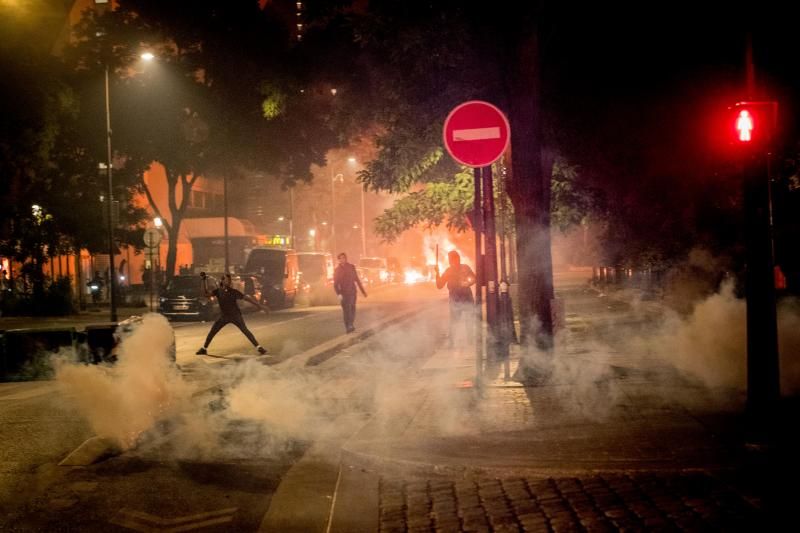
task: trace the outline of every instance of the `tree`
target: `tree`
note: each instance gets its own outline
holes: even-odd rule
[[[25,274],[33,283],[34,293],[41,293],[45,282],[42,269],[49,257],[83,248],[95,251],[101,250],[105,231],[100,200],[105,190],[97,173],[97,161],[80,131],[83,111],[75,81],[45,46],[29,44],[36,41],[26,34],[17,40],[9,39],[3,41],[0,77],[0,111],[4,118],[0,132],[0,208],[4,215],[0,228],[0,254],[22,263]],[[141,213],[124,201],[121,220],[129,225],[135,225]],[[117,197],[123,199],[130,183],[122,175],[118,182]],[[14,20],[3,17],[4,34],[7,25],[14,25]],[[131,235],[122,235],[125,242]]]
[[[278,176],[287,186],[311,179],[310,164],[323,164],[325,151],[339,143],[339,138],[328,125],[333,106],[331,99],[308,85],[301,73],[303,58],[290,45],[289,33],[270,9],[260,9],[257,2],[205,2],[186,10],[184,5],[145,0],[123,0],[115,10],[98,15],[89,11],[78,28],[79,41],[72,53],[74,65],[96,73],[105,63],[113,67],[115,91],[113,115],[115,124],[114,147],[127,166],[142,175],[153,161],[163,165],[168,185],[168,212],[162,215],[169,236],[167,275],[174,275],[177,239],[193,185],[200,176],[260,174]],[[158,68],[131,75],[131,66],[145,44],[158,50]],[[165,207],[156,205],[145,182],[141,180],[141,186],[158,216]]]
[[[539,20],[544,12],[538,4],[510,6],[503,10],[487,9],[483,6],[448,1],[436,3],[375,1],[369,3],[365,13],[352,14],[350,19],[354,37],[361,47],[359,51],[360,82],[348,88],[359,95],[360,106],[373,110],[369,120],[381,125],[386,132],[377,139],[379,153],[361,175],[362,182],[377,190],[405,193],[418,184],[435,183],[451,180],[459,169],[442,153],[441,130],[443,121],[450,109],[462,101],[478,98],[492,101],[508,111],[512,130],[512,170],[507,189],[515,209],[519,264],[523,337],[536,340],[544,347],[549,346],[552,335],[550,304],[553,295],[550,250],[550,180],[552,161],[541,158],[544,145],[541,110]],[[419,219],[433,204],[441,205],[442,191],[434,187],[411,197],[424,202],[419,208],[412,207],[409,200],[399,206],[405,220]],[[398,221],[391,212],[384,219],[383,228],[397,227]],[[534,330],[535,316],[542,327]]]

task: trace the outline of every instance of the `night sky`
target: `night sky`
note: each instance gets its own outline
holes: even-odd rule
[[[695,178],[714,169],[724,126],[718,122],[726,106],[744,98],[746,34],[752,35],[759,98],[780,100],[782,141],[791,147],[797,140],[796,100],[800,86],[800,50],[797,28],[798,8],[777,7],[778,3],[758,3],[758,7],[743,8],[735,3],[684,2],[588,3],[571,3],[558,12],[552,33],[546,37],[544,83],[550,82],[547,102],[556,106],[566,128],[575,133],[570,148],[577,150],[583,163],[608,172],[620,171],[638,176],[679,175]]]

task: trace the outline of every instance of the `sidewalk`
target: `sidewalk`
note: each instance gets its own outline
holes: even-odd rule
[[[703,387],[661,361],[618,351],[599,339],[611,323],[632,324],[631,307],[620,301],[611,302],[591,290],[575,287],[561,292],[566,302],[566,334],[551,379],[537,386],[525,386],[504,378],[515,373],[521,353],[516,347],[508,364],[485,367],[485,387],[474,387],[475,359],[471,350],[438,350],[421,370],[419,382],[375,417],[343,446],[340,485],[332,515],[331,531],[542,531],[755,529],[776,518],[774,484],[768,458],[745,453],[738,409],[706,402]],[[683,401],[690,395],[698,401]]]
[[[111,322],[109,309],[107,307],[91,310],[81,311],[73,315],[49,317],[48,316],[34,317],[14,316],[0,317],[0,330],[23,329],[32,328],[73,327],[77,329],[81,329],[90,324],[102,324]],[[118,322],[134,316],[140,316],[148,312],[148,307],[119,307],[117,311]]]

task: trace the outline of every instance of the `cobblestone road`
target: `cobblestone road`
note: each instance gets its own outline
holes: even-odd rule
[[[607,475],[573,478],[481,480],[428,480],[398,481],[382,477],[380,485],[380,532],[462,532],[601,531],[728,531],[757,530],[764,517],[759,501],[746,498],[731,486],[706,472],[670,474]]]

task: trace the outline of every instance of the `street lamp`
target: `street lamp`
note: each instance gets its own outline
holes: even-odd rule
[[[109,263],[110,319],[113,323],[117,321],[117,283],[115,271],[114,258],[115,253],[113,223],[113,185],[112,162],[112,136],[110,112],[109,67],[107,62],[104,67],[105,106],[106,118],[107,156],[106,166],[107,174],[108,201],[107,208],[108,240]],[[140,56],[142,60],[148,62],[154,59],[155,55],[149,52],[145,52]]]
[[[363,183],[360,188],[361,202],[361,230],[362,252],[362,257],[366,257],[366,241],[365,226],[366,228],[365,219],[365,192]],[[355,164],[357,161],[355,157],[351,156],[347,159],[350,164]]]
[[[289,188],[289,239],[289,248],[296,249],[293,220],[294,218],[294,186]]]
[[[332,169],[331,182],[331,229],[330,233],[331,237],[331,244],[332,250],[330,251],[334,254],[338,253],[336,245],[335,226],[335,189],[334,185],[336,181],[343,181],[343,174],[339,173],[336,175]]]
[[[344,177],[342,173],[336,173],[334,169],[332,169],[331,174],[331,231],[330,233],[331,237],[332,253],[336,254],[338,251],[336,245],[335,227],[336,223],[335,212],[335,190],[334,185],[336,181],[344,182]],[[356,163],[356,158],[352,156],[348,156],[347,161],[351,165]],[[364,206],[363,189],[362,191],[362,226],[363,224],[363,216]],[[364,248],[363,241],[362,243],[362,248]],[[363,231],[362,233],[362,242],[363,240]]]

